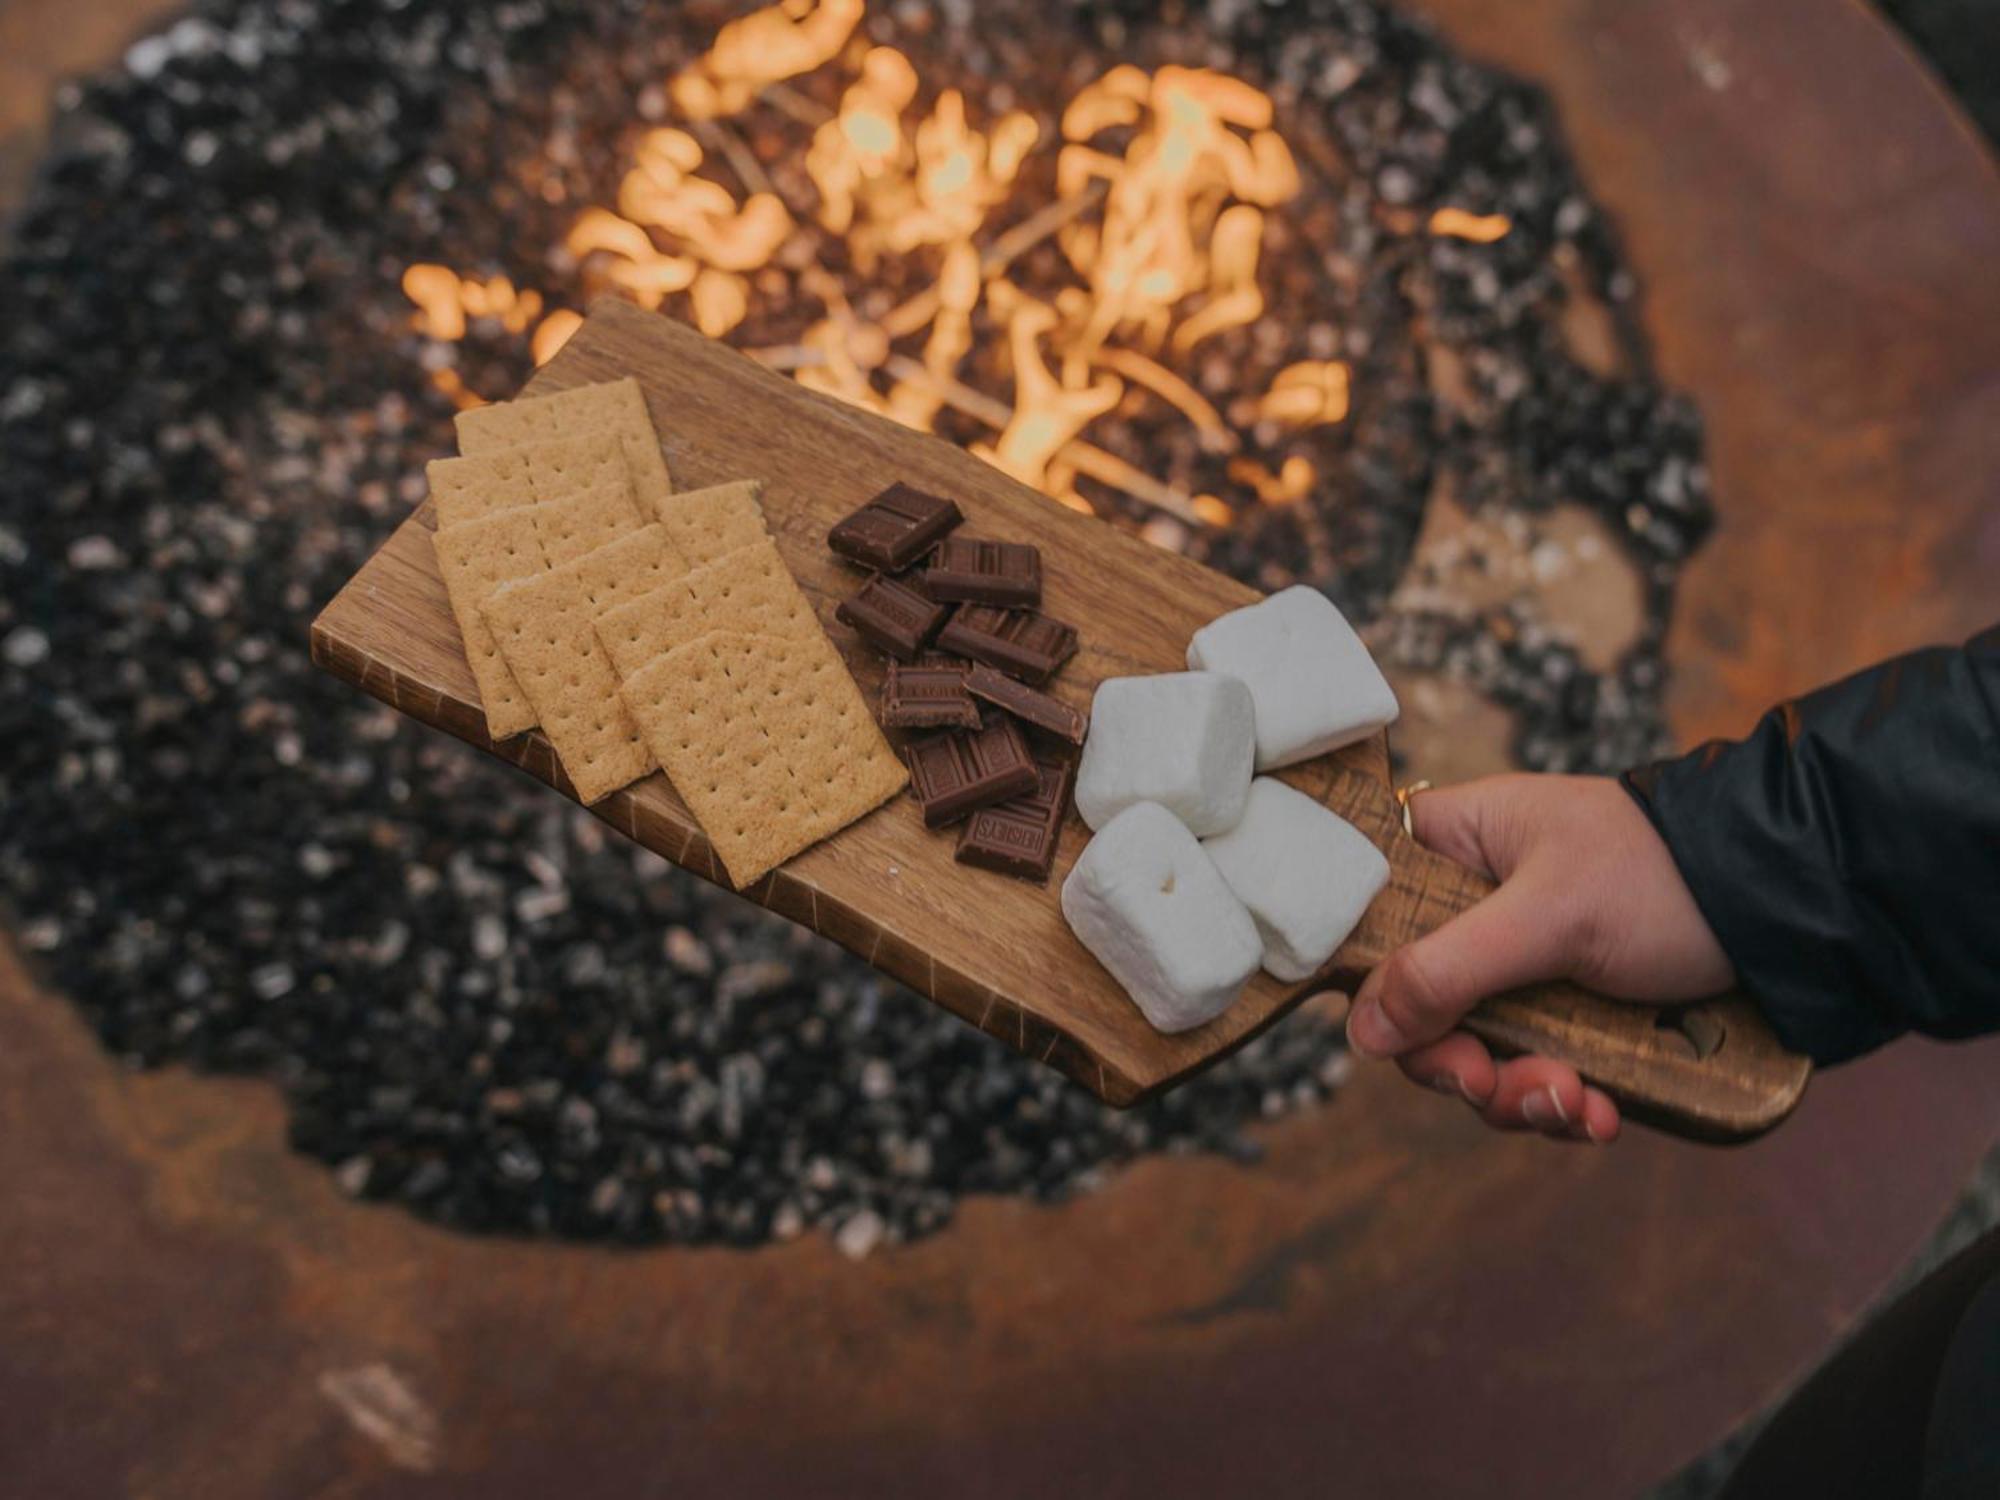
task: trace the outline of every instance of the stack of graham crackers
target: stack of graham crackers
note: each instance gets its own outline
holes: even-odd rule
[[[908,779],[771,539],[761,510],[762,483],[751,479],[676,495],[638,383],[630,379],[466,411],[456,419],[462,456],[429,465],[438,561],[494,740],[541,727],[580,800],[590,804],[656,768],[666,771],[738,889],[892,797]]]

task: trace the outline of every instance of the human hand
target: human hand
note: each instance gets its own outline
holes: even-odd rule
[[[1501,1129],[1534,1128],[1553,1137],[1607,1143],[1616,1138],[1621,1124],[1615,1103],[1566,1064],[1533,1056],[1497,1062],[1481,1041],[1453,1028],[1480,999],[1530,983],[1568,978],[1609,997],[1665,1004],[1721,993],[1735,982],[1732,966],[1684,883],[1669,851],[1643,812],[1614,781],[1594,776],[1506,775],[1421,793],[1409,802],[1417,842],[1500,881],[1496,892],[1433,932],[1393,953],[1369,975],[1354,997],[1346,1025],[1350,1046],[1362,1058],[1393,1058],[1412,1080],[1463,1097],[1487,1123]]]

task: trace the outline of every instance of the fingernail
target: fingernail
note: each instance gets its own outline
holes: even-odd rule
[[[1465,1091],[1462,1083],[1450,1072],[1440,1072],[1430,1077],[1427,1081],[1429,1087],[1437,1092],[1448,1096],[1463,1095]]]
[[[1546,1091],[1556,1119],[1566,1126],[1571,1123],[1570,1118],[1564,1106],[1558,1093],[1553,1087]]]
[[[1552,1089],[1544,1089],[1524,1096],[1521,1106],[1522,1117],[1530,1124],[1539,1128],[1564,1119],[1559,1102]]]
[[[1490,1101],[1490,1095],[1486,1098],[1481,1098],[1475,1094],[1468,1083],[1461,1078],[1458,1082],[1460,1092],[1466,1103],[1476,1110],[1483,1110]]]
[[[1386,1016],[1378,1002],[1361,1002],[1351,1009],[1347,1024],[1347,1037],[1351,1048],[1366,1058],[1381,1058],[1389,1056],[1403,1049],[1406,1040]]]
[[[1591,1143],[1601,1145],[1606,1144],[1607,1138],[1599,1133],[1595,1126],[1586,1118],[1583,1127],[1583,1134]]]

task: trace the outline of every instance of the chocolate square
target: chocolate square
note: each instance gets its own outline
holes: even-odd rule
[[[828,534],[829,549],[849,560],[886,573],[895,572],[917,561],[964,518],[956,503],[899,482],[887,488],[834,526]]]

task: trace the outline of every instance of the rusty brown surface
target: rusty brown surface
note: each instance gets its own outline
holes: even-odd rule
[[[323,1170],[286,1152],[276,1094],[262,1084],[121,1072],[70,1011],[0,960],[0,1491],[50,1497],[705,1495],[1545,1495],[1630,1493],[1706,1445],[1822,1354],[1929,1230],[2000,1121],[1999,1046],[1905,1046],[1817,1081],[1795,1122],[1755,1146],[1725,1154],[1637,1135],[1605,1154],[1486,1136],[1459,1110],[1367,1069],[1333,1107],[1272,1128],[1266,1166],[1151,1159],[1068,1207],[978,1201],[944,1235],[854,1266],[817,1240],[763,1252],[619,1253],[460,1238],[340,1198]],[[2000,413],[2000,183],[1926,79],[1870,16],[1841,1],[1424,0],[1469,47],[1551,85],[1589,182],[1625,226],[1668,377],[1696,393],[1710,421],[1724,530],[1695,567],[1675,646],[1678,722],[1688,734],[1738,727],[1770,697],[1902,645],[1969,629],[1995,608]]]
[[[51,82],[104,64],[145,28],[182,8],[176,0],[94,0],[81,6],[55,0],[0,0],[0,225],[4,225],[27,183],[46,136],[47,112]]]
[[[1644,311],[1664,378],[1695,395],[1705,415],[1721,526],[1689,570],[1672,640],[1674,724],[1689,739],[1742,732],[1761,706],[1900,650],[1967,635],[2000,618],[2000,275],[2000,170],[1902,42],[1861,0],[1684,0],[1636,6],[1611,0],[1415,0],[1471,52],[1550,85],[1587,184],[1618,224],[1644,289]]]
[[[1217,1493],[1253,1479],[1279,1494],[1318,1494],[1331,1475],[1369,1496],[1624,1492],[1699,1447],[1832,1338],[1945,1204],[1992,1116],[1990,1080],[2000,1049],[1902,1048],[1866,1068],[1821,1080],[1797,1123],[1751,1149],[1722,1154],[1639,1136],[1606,1154],[1488,1136],[1465,1114],[1369,1070],[1332,1109],[1274,1128],[1267,1167],[1152,1159],[1063,1209],[979,1201],[945,1235],[852,1265],[819,1240],[761,1252],[614,1252],[461,1238],[340,1197],[324,1170],[287,1152],[276,1096],[261,1084],[118,1071],[58,998],[31,993],[11,966],[0,977],[0,1164],[11,1202],[1,1225],[1,1467],[26,1494],[206,1497],[599,1493],[1013,1496],[1060,1479],[1102,1496]]]

